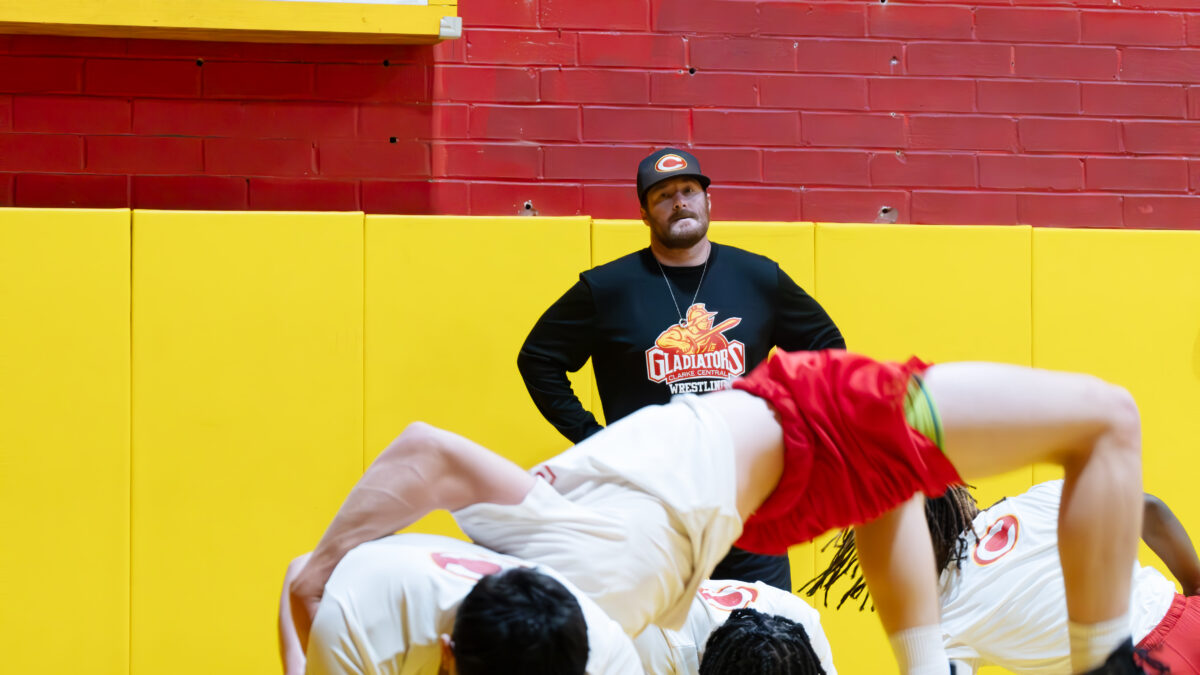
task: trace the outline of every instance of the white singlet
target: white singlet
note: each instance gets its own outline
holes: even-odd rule
[[[751,584],[736,581],[708,580],[703,582],[692,603],[686,622],[680,630],[670,630],[651,625],[637,637],[634,642],[647,675],[698,675],[700,662],[709,635],[726,621],[733,610],[745,607],[755,609],[763,613],[783,616],[802,625],[807,633],[817,656],[827,675],[837,675],[833,664],[831,648],[819,620],[819,613],[796,595],[759,582]]]
[[[578,600],[588,626],[589,655],[586,672],[590,675],[619,675],[642,673],[636,652],[621,628],[581,592],[551,569],[492,552],[473,544],[432,535],[402,534],[362,544],[347,554],[332,573],[312,626],[307,656],[307,675],[436,675],[441,661],[440,634],[451,634],[458,605],[481,577],[517,566],[531,567],[561,582]]]
[[[567,577],[633,636],[652,623],[674,629],[681,627],[702,580],[708,577],[741,533],[742,525],[736,506],[735,462],[731,436],[722,418],[708,409],[702,397],[681,394],[665,405],[647,407],[608,426],[604,433],[595,435],[530,471],[540,479],[523,502],[516,505],[477,504],[454,513],[456,520],[471,539],[491,549],[547,565]]]
[[[1065,591],[1057,546],[1057,527],[1062,480],[1039,484],[1020,496],[1003,500],[974,518],[974,533],[967,535],[967,556],[959,570],[946,570],[941,575],[942,626],[948,656],[975,668],[991,663],[1021,674],[1070,674]],[[1145,637],[1164,617],[1175,595],[1175,585],[1154,569],[1134,566],[1130,609],[1131,631],[1135,644]]]

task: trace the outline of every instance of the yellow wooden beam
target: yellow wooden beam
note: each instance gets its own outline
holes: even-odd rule
[[[461,36],[461,20],[456,16],[457,0],[428,0],[427,4],[374,4],[324,1],[304,2],[273,0],[68,0],[34,3],[23,0],[0,0],[0,33],[49,34],[54,35],[231,41],[320,43],[430,43]]]

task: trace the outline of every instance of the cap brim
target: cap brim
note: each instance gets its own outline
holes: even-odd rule
[[[639,200],[644,202],[645,196],[652,188],[661,183],[671,179],[682,177],[688,177],[697,179],[700,183],[703,189],[707,190],[712,181],[706,175],[699,173],[680,172],[662,177],[662,178],[644,187],[639,194]]]

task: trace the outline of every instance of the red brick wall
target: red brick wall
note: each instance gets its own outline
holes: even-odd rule
[[[0,205],[260,209],[364,209],[371,212],[508,214],[530,201],[543,214],[586,213],[602,217],[636,217],[631,179],[637,159],[654,147],[671,144],[692,148],[713,178],[714,215],[721,219],[875,221],[885,205],[899,222],[1006,223],[1117,227],[1197,227],[1200,160],[1200,5],[1191,0],[983,0],[971,2],[760,2],[744,0],[461,0],[465,35],[436,47],[316,47],[0,36]]]
[[[432,94],[432,61],[445,47],[412,46],[376,47],[247,44],[16,36],[0,36],[0,205],[208,209],[371,210],[379,212],[426,212],[440,210],[431,176],[431,144],[449,129],[466,126],[465,108],[435,104]]]

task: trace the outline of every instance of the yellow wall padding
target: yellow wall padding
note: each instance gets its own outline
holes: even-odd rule
[[[1084,231],[1039,229],[1034,231],[1034,364],[1041,367],[1092,373],[1128,388],[1137,401],[1142,418],[1144,484],[1147,490],[1162,497],[1190,530],[1192,537],[1200,542],[1200,493],[1194,484],[1200,468],[1200,233],[1159,231]],[[1146,563],[1157,559],[1149,554],[1141,556]]]
[[[541,313],[576,281],[579,273],[588,267],[590,218],[501,218],[366,216],[366,460],[368,464],[409,422],[422,421],[448,428],[497,451],[526,468],[563,450],[570,444],[539,415],[515,366],[518,350]],[[445,513],[416,524],[412,530],[446,534],[459,532]],[[591,400],[591,380],[576,377],[573,386],[584,402]]]
[[[41,673],[62,670],[111,675],[126,675],[129,662],[129,211],[0,210],[0,537],[0,670],[11,673]]]
[[[279,669],[273,620],[284,566],[291,557],[312,547],[362,469],[363,425],[363,214],[137,212],[133,220],[133,383],[132,658],[134,675],[162,673],[205,675],[224,672],[269,673]]]
[[[568,445],[532,406],[515,366],[517,350],[539,314],[575,281],[580,271],[646,245],[648,233],[638,221],[520,218],[388,217],[357,214],[133,212],[123,211],[0,211],[0,528],[7,541],[0,558],[0,647],[6,672],[44,672],[48,658],[96,673],[140,675],[278,671],[273,620],[286,561],[313,545],[364,466],[410,421],[424,420],[464,434],[528,467]],[[854,350],[882,358],[983,359],[1090,372],[1130,388],[1143,414],[1146,482],[1194,531],[1200,528],[1200,499],[1194,487],[1200,399],[1200,233],[1057,230],[1027,228],[718,223],[711,238],[770,256],[827,308]],[[894,671],[891,652],[873,613],[821,610],[841,673]],[[982,503],[1057,474],[1039,466],[979,482]],[[829,558],[810,545],[792,550],[795,579],[800,584]],[[581,397],[598,410],[589,367],[572,380]],[[447,516],[415,525],[421,531],[458,533]]]
[[[975,359],[1030,365],[1031,319],[1030,227],[949,227],[881,225],[820,225],[816,232],[817,296],[844,332],[849,349],[877,357],[902,361],[915,354],[928,361]],[[843,610],[822,610],[824,626],[834,644],[837,668],[846,673],[887,672],[894,669],[891,653],[876,615]],[[1032,470],[1024,469],[998,477],[975,481],[981,502],[987,504],[1002,495],[1022,492],[1032,484]],[[828,554],[818,554],[819,567],[828,564]]]

